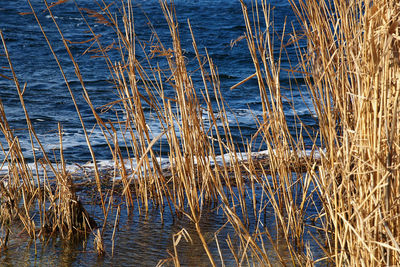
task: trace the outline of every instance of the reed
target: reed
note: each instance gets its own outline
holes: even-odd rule
[[[21,105],[26,121],[27,129],[30,139],[33,157],[35,174],[25,159],[19,143],[19,138],[15,136],[5,114],[4,106],[0,102],[0,120],[1,130],[6,144],[1,146],[4,157],[1,167],[7,166],[7,173],[2,179],[0,187],[1,214],[3,215],[1,221],[2,228],[6,233],[1,246],[6,247],[10,231],[15,223],[21,225],[31,238],[35,239],[40,236],[44,237],[48,234],[58,233],[65,238],[70,238],[76,233],[86,232],[96,226],[94,220],[90,217],[73,191],[71,176],[66,170],[63,154],[62,133],[61,127],[59,125],[61,167],[56,166],[58,162],[52,162],[39,139],[31,122],[24,100],[24,94],[27,85],[21,88],[12,63],[3,34],[0,30],[0,36],[13,81],[14,81]],[[41,153],[43,158],[39,158],[36,154],[36,146]],[[48,178],[48,172],[52,172],[52,178]],[[39,211],[39,216],[34,214]],[[38,171],[42,168],[43,172]]]
[[[202,212],[210,203],[220,204],[227,217],[227,222],[232,225],[240,241],[239,248],[228,241],[238,265],[254,261],[271,265],[269,253],[264,249],[266,240],[272,243],[280,263],[285,263],[277,244],[268,230],[262,225],[261,214],[265,213],[268,203],[272,203],[277,223],[277,233],[283,233],[284,239],[290,251],[293,265],[302,261],[297,254],[302,255],[303,219],[308,181],[304,187],[301,173],[292,174],[293,167],[299,163],[294,139],[290,136],[282,106],[279,81],[280,66],[275,64],[274,60],[257,62],[258,55],[274,54],[272,41],[256,48],[261,43],[259,38],[270,38],[272,33],[260,31],[260,24],[252,29],[246,7],[242,2],[247,30],[247,39],[251,56],[254,60],[264,111],[263,121],[259,122],[260,129],[256,135],[262,135],[271,153],[267,169],[251,158],[252,146],[244,147],[250,157],[244,167],[238,155],[239,150],[232,137],[226,111],[227,106],[222,97],[217,69],[206,51],[204,57],[198,49],[193,32],[188,22],[203,84],[203,88],[195,88],[184,59],[173,5],[160,1],[171,35],[171,48],[166,48],[152,27],[154,42],[150,47],[137,38],[134,31],[133,9],[131,1],[122,2],[122,22],[117,21],[105,4],[102,8],[103,14],[90,10],[81,9],[83,18],[85,12],[114,28],[120,44],[121,58],[117,61],[111,60],[88,23],[89,29],[93,34],[99,47],[98,51],[107,61],[119,98],[103,107],[109,109],[117,105],[124,113],[124,118],[116,117],[115,121],[104,122],[92,105],[84,84],[84,80],[53,15],[50,6],[44,1],[46,8],[59,32],[81,84],[84,95],[111,150],[115,164],[115,175],[120,176],[123,186],[122,194],[129,212],[135,197],[139,212],[148,212],[150,205],[158,205],[162,216],[165,204],[175,216],[187,216],[192,222],[211,264],[215,266],[216,262],[200,227]],[[41,199],[42,223],[51,233],[58,232],[64,237],[69,236],[72,228],[91,229],[94,225],[78,200],[73,190],[73,181],[65,168],[61,127],[59,127],[60,143],[60,161],[56,169],[47,157],[44,164],[49,166],[54,174],[57,187],[55,191],[50,190],[52,179],[45,174],[40,180],[38,173],[38,184],[43,183],[46,192]],[[104,220],[102,228],[95,236],[95,248],[100,256],[105,253],[102,238],[113,199],[113,189],[104,196],[100,178],[95,164],[96,184],[103,208]],[[165,177],[153,147],[160,140],[167,143],[171,176]],[[158,136],[153,136],[148,126],[148,119],[144,111],[145,106],[150,107],[164,131]],[[75,96],[69,88],[68,78],[62,74],[80,119],[80,112],[76,104]],[[259,205],[255,185],[262,187],[264,196]],[[303,202],[293,199],[295,190],[302,192]],[[269,22],[269,10],[264,4],[261,11]],[[175,244],[174,263],[180,265]],[[222,158],[222,164],[216,164],[218,155],[228,155]],[[249,221],[250,213],[254,213],[257,222]],[[166,87],[173,92],[172,96],[165,96]],[[131,164],[132,174],[126,170],[126,162]],[[138,60],[137,52],[146,59],[144,63]],[[255,223],[255,230],[250,230],[249,225]],[[85,134],[91,152],[90,138]],[[268,180],[269,172],[273,173],[272,180]],[[122,144],[117,136],[122,133]],[[45,209],[49,201],[52,208]],[[128,151],[124,158],[122,150]],[[116,235],[114,225],[113,242]],[[77,209],[80,216],[74,215]],[[44,36],[47,40],[46,34],[41,27]],[[53,46],[48,42],[51,52]],[[52,53],[58,63],[57,55]],[[92,154],[94,163],[97,158]],[[62,73],[64,68],[59,64]],[[273,97],[270,103],[269,94]],[[83,130],[85,125],[81,119]],[[23,107],[23,98],[20,92]]]
[[[213,134],[217,134],[222,152],[227,145],[222,144],[215,117],[208,120],[208,130],[202,115],[203,111],[198,95],[201,94],[201,99],[206,105],[205,109],[208,114],[215,114],[210,101],[207,78],[213,80],[211,86],[217,98],[220,94],[214,67],[209,59],[210,72],[212,76],[207,76],[202,64],[201,69],[205,87],[203,91],[196,91],[186,66],[181,46],[174,8],[165,2],[160,2],[171,33],[171,44],[172,48],[168,49],[159,41],[157,34],[153,32],[156,41],[152,46],[152,51],[141,50],[146,59],[146,65],[142,66],[136,55],[136,46],[145,47],[136,37],[133,31],[132,10],[131,4],[128,0],[125,10],[123,22],[124,27],[122,32],[115,21],[111,23],[121,39],[121,51],[129,51],[116,66],[111,69],[116,80],[117,90],[121,99],[119,103],[125,112],[127,120],[119,124],[125,126],[122,130],[130,135],[131,145],[124,148],[128,151],[132,151],[138,166],[130,177],[136,177],[125,184],[124,192],[129,191],[129,183],[134,183],[136,196],[147,213],[149,198],[162,206],[166,200],[171,210],[178,216],[184,215],[190,218],[196,226],[196,230],[207,254],[212,264],[216,265],[199,226],[201,216],[202,204],[218,199],[219,193],[223,192],[221,177],[216,176],[221,172],[212,169],[210,161],[215,157],[215,148],[213,144]],[[163,174],[152,146],[161,136],[153,138],[147,126],[147,119],[143,111],[143,103],[148,104],[159,120],[169,148],[169,156],[171,167],[171,176],[168,181]],[[173,97],[165,97],[165,86],[174,93]],[[193,36],[193,44],[200,64],[200,57]],[[157,66],[165,64],[169,67],[165,70]],[[158,64],[152,63],[157,56]],[[228,142],[228,147],[233,148],[233,144]],[[147,96],[139,91],[141,88]],[[114,147],[119,147],[115,142]],[[229,180],[226,176],[228,186]]]
[[[113,205],[115,198],[122,198],[128,212],[148,213],[151,207],[157,207],[162,217],[166,211],[175,217],[187,217],[192,223],[211,265],[225,264],[216,232],[210,240],[200,227],[203,212],[212,206],[218,206],[226,215],[226,224],[232,227],[238,242],[233,241],[230,236],[224,237],[238,266],[258,264],[271,267],[276,264],[312,266],[324,261],[328,264],[358,266],[393,265],[399,261],[399,189],[398,178],[399,152],[398,105],[400,68],[400,6],[394,0],[362,1],[319,1],[311,0],[289,1],[302,27],[291,32],[285,23],[282,32],[276,33],[273,21],[273,11],[266,1],[256,1],[250,5],[240,0],[246,29],[245,38],[254,67],[254,74],[235,85],[232,90],[253,78],[257,79],[263,113],[261,119],[254,119],[259,129],[244,147],[236,146],[227,114],[228,105],[223,99],[217,69],[207,51],[199,51],[189,20],[188,25],[198,66],[193,70],[187,66],[181,45],[177,16],[172,2],[159,1],[170,31],[170,43],[161,42],[154,27],[149,22],[152,39],[148,42],[139,39],[135,33],[133,1],[121,1],[120,15],[116,17],[105,2],[99,1],[100,12],[78,7],[98,49],[92,49],[106,60],[118,98],[100,108],[109,110],[116,108],[123,112],[123,117],[117,111],[114,120],[103,121],[97,108],[93,105],[76,61],[51,9],[66,1],[59,1],[50,5],[44,0],[44,5],[59,33],[81,85],[83,95],[112,154],[114,162],[113,177],[121,177],[120,186],[114,178],[110,186],[105,186],[97,166],[90,138],[69,82],[33,7],[32,11],[54,57],[57,62],[81,123],[94,165],[94,183],[102,210],[101,225],[93,221],[74,190],[74,181],[66,166],[63,154],[62,125],[58,126],[60,142],[58,159],[50,161],[32,125],[24,101],[25,85],[22,89],[13,70],[4,39],[0,33],[7,60],[25,116],[32,147],[35,174],[29,167],[0,102],[0,130],[6,142],[0,146],[9,172],[0,184],[1,248],[7,247],[12,222],[18,221],[32,238],[58,234],[64,238],[91,231],[96,227],[94,247],[99,256],[107,255],[104,245],[104,231],[112,225],[112,256],[118,237],[118,225],[122,207]],[[283,72],[303,76],[312,99],[319,126],[316,135],[310,134],[294,110],[295,134],[291,131],[283,105],[285,98],[283,90],[301,90],[292,75],[290,88],[284,88],[279,81]],[[88,21],[87,16],[113,28],[118,42],[119,58],[111,58]],[[161,260],[159,266],[170,262],[179,267],[179,243],[193,238],[183,229],[173,236],[173,252],[170,259]],[[289,44],[298,48],[298,63],[285,71],[280,65]],[[260,161],[252,157],[254,142],[258,137],[268,149],[268,158]],[[161,168],[159,143],[168,148],[169,172]],[[312,237],[325,256],[315,260],[309,243]],[[305,138],[315,140],[311,154],[306,154]],[[149,125],[155,121],[160,125],[161,133],[154,136]],[[265,216],[273,216],[275,223],[274,228],[265,224]],[[202,85],[195,85],[192,78],[194,71],[201,77]],[[239,152],[247,153],[247,161],[240,160]],[[42,155],[42,160],[34,153],[37,145]],[[108,220],[115,208],[116,213],[111,224]],[[215,242],[217,253],[210,248],[210,242]],[[31,214],[35,210],[39,210],[39,219]],[[217,165],[217,158],[221,154],[223,161]],[[151,109],[152,119],[147,114],[146,109]],[[314,152],[319,152],[321,158],[316,158]]]
[[[333,261],[338,265],[362,266],[392,265],[399,262],[398,205],[399,188],[397,167],[399,162],[397,157],[399,136],[397,107],[399,94],[399,29],[400,7],[396,1],[321,1],[290,1],[302,25],[308,46],[307,50],[300,50],[302,68],[306,75],[308,85],[319,121],[321,138],[321,145],[326,151],[322,156],[321,165],[313,175],[324,205],[327,233],[332,233],[332,238],[328,240],[327,249]]]

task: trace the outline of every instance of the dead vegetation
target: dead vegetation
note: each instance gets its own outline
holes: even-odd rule
[[[122,1],[119,22],[104,2],[100,12],[80,8],[82,15],[94,18],[100,23],[114,28],[119,42],[120,59],[110,58],[107,53],[109,46],[104,47],[86,19],[93,38],[89,41],[97,45],[96,53],[106,59],[119,98],[103,108],[117,107],[124,111],[124,118],[116,116],[114,121],[103,121],[91,101],[78,67],[60,30],[60,36],[70,56],[81,84],[83,94],[112,153],[115,166],[108,180],[102,179],[84,122],[80,117],[94,165],[93,172],[94,180],[84,185],[94,189],[102,208],[104,221],[97,224],[86,211],[75,192],[76,185],[66,169],[63,154],[62,129],[59,125],[60,147],[59,162],[51,162],[36,135],[23,102],[25,86],[21,88],[16,77],[2,36],[4,50],[24,110],[32,144],[37,143],[43,155],[40,159],[33,155],[36,174],[29,168],[5,115],[4,107],[0,104],[0,127],[6,143],[1,145],[8,172],[0,184],[2,248],[6,247],[11,223],[18,220],[32,238],[49,234],[58,234],[66,238],[78,233],[86,233],[97,227],[95,247],[99,255],[105,255],[103,235],[114,198],[122,197],[129,213],[136,206],[138,212],[148,212],[150,207],[157,206],[162,217],[165,212],[190,218],[212,266],[216,266],[216,255],[223,264],[223,254],[213,255],[209,248],[209,242],[222,242],[204,235],[200,226],[203,208],[210,203],[220,205],[240,242],[237,249],[228,236],[226,240],[237,265],[251,265],[255,262],[264,266],[272,266],[271,251],[266,251],[265,242],[272,244],[274,257],[283,265],[301,265],[310,266],[323,262],[334,265],[363,266],[392,265],[399,262],[399,189],[398,174],[399,156],[398,101],[400,89],[399,53],[400,49],[400,5],[394,1],[290,1],[302,28],[302,32],[285,29],[276,37],[270,6],[264,1],[253,3],[252,7],[241,1],[246,32],[245,37],[256,73],[249,77],[257,79],[263,111],[262,119],[254,122],[260,127],[253,137],[261,136],[270,154],[261,160],[252,157],[252,140],[248,141],[246,161],[242,161],[231,133],[216,67],[206,51],[199,51],[189,22],[193,45],[203,85],[196,89],[183,55],[174,6],[165,1],[160,1],[171,35],[171,44],[162,44],[154,28],[150,46],[135,36],[132,1]],[[296,122],[301,130],[295,135],[291,134],[283,107],[282,87],[280,83],[281,58],[285,50],[284,37],[291,34],[291,42],[298,50],[299,64],[289,71],[302,74],[311,95],[319,125],[317,138],[310,136],[299,118]],[[170,166],[168,170],[161,168],[155,144],[162,141],[167,143]],[[149,107],[163,130],[160,135],[154,137],[149,128],[144,106]],[[174,238],[174,253],[165,261],[180,266],[177,246],[182,238],[192,240],[183,228]],[[272,210],[277,227],[272,230],[264,225],[262,218],[267,209]],[[326,256],[315,260],[309,242],[310,238],[314,240]],[[306,154],[304,138],[316,139],[311,154]],[[79,116],[80,112],[66,76],[63,75]],[[59,29],[50,7],[44,0],[48,12]],[[32,217],[32,210],[40,211],[39,221]],[[145,55],[145,62],[138,60],[138,52]],[[218,155],[225,155],[220,164],[216,164]],[[277,41],[281,42],[279,51],[275,51]],[[250,214],[259,219],[250,222]],[[41,25],[32,6],[32,13]],[[47,42],[57,62],[57,56]],[[113,227],[115,234],[118,217]],[[315,204],[315,195],[321,204]],[[307,49],[301,43],[307,42]],[[174,93],[167,96],[166,91]]]

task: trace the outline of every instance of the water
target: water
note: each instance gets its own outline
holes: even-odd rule
[[[78,117],[58,67],[33,16],[18,14],[31,11],[26,1],[12,1],[0,0],[0,28],[3,32],[12,62],[21,85],[27,83],[24,99],[35,130],[50,155],[58,146],[57,123],[61,123],[64,133],[63,139],[66,159],[70,164],[77,163],[82,164],[91,160],[91,158]],[[253,79],[233,90],[229,88],[255,72],[245,39],[231,46],[231,42],[244,34],[245,30],[240,2],[231,0],[211,1],[190,1],[176,0],[175,4],[179,22],[182,45],[191,68],[196,62],[187,22],[189,18],[200,51],[203,55],[206,46],[219,72],[223,97],[230,106],[228,113],[231,123],[239,122],[241,132],[232,127],[235,140],[239,147],[258,130],[252,116],[260,116],[262,112],[257,81]],[[0,263],[21,266],[46,266],[50,265],[69,266],[79,266],[84,263],[90,266],[106,265],[117,266],[131,265],[154,266],[160,260],[168,257],[167,249],[172,250],[172,235],[183,227],[188,228],[192,227],[189,222],[166,217],[162,224],[156,212],[148,217],[136,214],[132,217],[122,216],[121,223],[125,228],[119,230],[114,259],[108,256],[99,261],[95,254],[91,252],[93,237],[88,240],[70,244],[60,240],[54,240],[47,246],[42,246],[38,240],[39,255],[34,257],[34,244],[21,246],[27,238],[19,237],[14,240],[16,245],[1,255]],[[92,113],[82,95],[80,84],[74,73],[74,68],[63,46],[56,28],[47,12],[42,12],[45,7],[41,0],[31,1],[61,63],[74,92],[87,129],[93,129],[90,138],[98,160],[109,160],[111,156],[102,134],[95,124]],[[118,99],[110,81],[111,77],[104,60],[92,57],[89,53],[83,54],[91,43],[74,43],[69,46],[79,66],[88,91],[95,106],[99,107]],[[27,160],[32,162],[31,147],[27,134],[25,117],[13,82],[0,77],[0,98],[4,105],[9,122],[16,135],[20,137],[22,149]],[[167,46],[171,46],[168,28],[158,2],[154,0],[135,1],[135,27],[138,38],[148,40],[151,36],[145,14],[149,17],[160,37]],[[76,42],[81,42],[92,38],[73,0],[52,9],[66,39]],[[310,102],[304,85],[300,85],[309,108],[304,103],[298,91],[287,90],[282,93],[294,102],[285,101],[284,105],[291,127],[295,132],[292,105],[296,108],[297,113],[307,126],[316,127],[317,123],[313,116]],[[296,26],[297,22],[288,3],[284,1],[272,0],[275,28],[280,33],[285,21]],[[182,246],[182,262],[189,266],[207,266],[207,259],[199,243],[197,247],[202,252],[196,253],[196,246]],[[214,232],[226,222],[220,211],[203,220],[203,228],[205,232]],[[93,19],[88,18],[96,33],[102,35],[101,40],[105,46],[115,40],[115,34],[110,27],[93,23]],[[78,1],[79,6],[91,9],[98,9],[93,0]],[[296,61],[295,50],[288,47],[288,54],[293,65]],[[161,131],[158,125],[149,123],[153,133],[156,137]],[[289,87],[287,72],[282,74],[281,82],[284,87]],[[0,67],[8,66],[5,57],[0,57]],[[290,69],[288,59],[283,59],[282,67]],[[0,68],[0,74],[11,76],[8,70]],[[193,79],[195,83],[199,83],[201,77],[194,74]],[[110,56],[117,58],[118,51],[110,51]],[[114,115],[110,112],[101,115],[109,119]],[[229,256],[229,250],[226,246],[222,248]],[[106,232],[107,241],[113,232]],[[184,253],[186,249],[192,249],[191,253]],[[225,237],[229,229],[224,229]],[[227,255],[227,261],[233,260]],[[311,145],[310,139],[305,142]]]
[[[24,1],[2,1],[0,27],[4,34],[12,62],[21,85],[28,83],[24,97],[27,108],[35,129],[48,152],[58,147],[57,122],[61,123],[65,134],[63,138],[66,159],[71,163],[75,162],[83,163],[91,159],[76,112],[57,65],[32,15],[19,15],[20,12],[30,12],[29,5]],[[201,54],[207,48],[219,71],[223,96],[231,108],[228,112],[232,124],[236,124],[235,115],[238,120],[245,139],[251,137],[257,130],[253,115],[261,116],[261,103],[256,79],[251,80],[234,90],[228,88],[255,72],[247,47],[246,41],[242,40],[232,47],[230,42],[245,34],[245,29],[239,1],[175,1],[176,9],[179,18],[181,39],[190,66],[196,63],[186,20],[190,20]],[[91,98],[96,108],[117,99],[116,93],[109,81],[111,77],[103,59],[92,59],[90,54],[81,55],[89,46],[91,42],[83,44],[71,44],[70,48],[79,66]],[[74,73],[73,66],[61,42],[60,37],[47,12],[41,12],[45,8],[41,0],[32,1],[41,22],[58,56],[77,99],[78,104],[88,130],[92,129],[95,124],[92,113],[82,96],[80,84]],[[27,158],[31,159],[31,146],[27,139],[25,119],[14,84],[4,79],[0,79],[0,97],[5,107],[6,113],[11,126],[22,140],[22,147]],[[144,13],[150,18],[161,39],[165,41],[167,47],[171,45],[168,29],[158,1],[135,1],[135,27],[139,39],[147,41],[150,37],[150,31]],[[72,1],[53,9],[66,39],[76,42],[81,42],[92,38],[77,9]],[[276,32],[281,31],[286,16],[288,22],[296,22],[288,4],[273,0]],[[310,126],[315,126],[316,122],[302,100],[298,91],[288,91],[283,93],[290,99],[294,96],[294,105],[303,121]],[[94,128],[90,139],[99,160],[111,158],[103,136],[98,128]],[[112,42],[115,36],[111,28],[91,22],[96,33],[102,35],[101,41],[106,45]],[[78,2],[80,6],[96,10],[96,6],[91,0]],[[290,122],[294,121],[290,104],[287,100],[284,104]],[[239,132],[233,128],[233,135],[239,145],[243,142]],[[150,125],[155,137],[159,134],[160,130],[157,124]],[[294,48],[289,48],[288,52],[294,64],[296,61]],[[282,73],[282,86],[288,87],[287,73]],[[0,57],[0,66],[8,66],[4,57]],[[118,60],[117,51],[111,51],[110,55]],[[201,78],[194,73],[193,78],[196,84]],[[282,64],[283,68],[289,68],[288,61],[284,60]],[[11,76],[7,70],[1,69],[1,74]],[[104,118],[109,118],[114,114],[103,114]],[[303,93],[308,98],[305,89]]]
[[[162,219],[157,209],[152,210],[147,214],[139,214],[137,210],[129,215],[124,207],[123,201],[115,206],[120,206],[121,210],[115,237],[115,245],[112,241],[113,229],[116,212],[116,207],[109,215],[108,226],[104,234],[105,247],[107,252],[105,256],[97,256],[93,245],[94,235],[90,234],[87,238],[78,238],[74,240],[64,240],[57,238],[42,240],[31,240],[20,228],[16,227],[6,250],[0,253],[0,266],[156,266],[160,261],[167,260],[164,266],[174,266],[170,255],[174,253],[173,237],[184,228],[192,240],[186,241],[183,237],[177,246],[179,260],[182,266],[211,266],[195,228],[192,222],[184,216],[180,217],[171,216],[169,212],[165,212]],[[226,241],[229,235],[236,254],[239,249],[239,240],[230,224],[225,224],[227,219],[221,207],[217,206],[205,206],[203,210],[200,225],[204,237],[217,265],[222,267],[222,262],[218,250],[222,253],[225,266],[237,266],[235,259]],[[276,222],[270,204],[261,218],[261,222],[258,226],[261,233],[268,231],[274,240],[281,239],[282,241],[274,248],[265,236],[264,240],[266,252],[273,266],[281,266],[278,258],[275,253],[276,248],[289,267],[291,265],[290,254],[283,238],[283,233],[276,233]],[[102,212],[99,206],[87,205],[90,215],[102,217]],[[311,246],[315,259],[323,256],[317,244],[313,242]],[[254,230],[255,226],[253,222],[259,221],[252,212],[249,212],[250,231]],[[308,216],[316,213],[315,209],[309,208],[307,212]],[[255,188],[258,196],[262,195],[261,188]],[[313,235],[317,236],[318,232],[310,228]],[[251,199],[246,204],[251,207]],[[306,233],[307,239],[312,240],[310,236]],[[90,200],[82,198],[83,202]],[[318,202],[318,198],[313,200]],[[218,249],[216,239],[219,245]]]
[[[111,248],[112,229],[105,232],[104,238],[107,254],[102,257],[98,257],[93,248],[93,234],[87,239],[68,241],[56,239],[51,239],[48,244],[42,241],[36,241],[37,256],[34,255],[35,247],[35,242],[27,243],[29,237],[24,236],[12,239],[8,249],[0,255],[0,265],[31,266],[144,266],[156,266],[159,261],[170,258],[168,252],[173,252],[173,234],[179,232],[182,228],[186,229],[193,240],[186,242],[183,238],[180,243],[178,255],[182,266],[208,266],[209,262],[192,223],[185,218],[177,219],[166,217],[161,221],[159,212],[153,212],[146,216],[142,215],[122,216],[119,222],[113,256]],[[209,216],[205,213],[201,225],[206,231],[205,236],[216,257],[216,246],[213,238],[214,234],[224,222],[221,210]],[[228,233],[229,228],[225,228],[219,233],[220,237],[221,251],[225,254],[224,262],[232,262],[233,258],[229,256],[229,250],[222,237]],[[92,214],[101,210],[94,211],[90,210]],[[114,220],[109,220],[112,225]],[[171,263],[165,266],[173,266]]]

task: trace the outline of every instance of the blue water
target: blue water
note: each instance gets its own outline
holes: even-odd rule
[[[70,162],[83,163],[91,159],[79,120],[63,79],[57,65],[33,16],[18,13],[31,11],[26,1],[1,1],[0,10],[0,28],[3,32],[12,62],[21,85],[27,83],[24,99],[35,129],[48,152],[58,147],[57,123],[60,122],[65,133],[63,139],[66,159]],[[195,70],[197,62],[194,56],[187,20],[191,22],[200,53],[205,54],[206,47],[218,70],[220,77],[222,95],[231,109],[227,112],[234,127],[237,117],[242,133],[233,127],[233,135],[239,147],[256,132],[257,128],[252,115],[261,116],[261,105],[257,81],[253,79],[233,90],[229,88],[255,72],[245,39],[231,46],[231,42],[244,34],[246,30],[244,25],[240,1],[225,1],[175,1],[176,10],[178,17],[182,45],[188,62],[189,70]],[[88,130],[94,129],[90,139],[98,159],[110,159],[110,154],[100,131],[87,104],[83,98],[80,84],[74,73],[74,69],[52,21],[41,0],[33,0],[32,3],[60,61],[77,99],[78,104]],[[86,86],[94,105],[98,107],[118,99],[115,90],[110,82],[111,77],[104,60],[100,58],[92,58],[90,53],[82,54],[92,42],[81,44],[71,44],[70,48],[80,68]],[[172,46],[167,26],[158,1],[154,1],[134,1],[135,23],[136,34],[140,40],[147,41],[151,36],[145,13],[156,29],[158,34],[167,47]],[[20,138],[25,157],[31,160],[31,146],[27,138],[25,118],[13,82],[0,77],[0,97],[5,107],[6,114],[10,124]],[[77,43],[92,38],[73,0],[52,9],[66,39]],[[295,89],[282,92],[290,99],[294,96],[293,104],[285,100],[284,105],[294,134],[296,128],[291,105],[294,105],[303,122],[313,127],[317,125],[311,113],[301,98],[299,91]],[[285,19],[288,25],[297,23],[288,4],[284,1],[272,1],[276,32],[281,33]],[[116,36],[110,27],[94,23],[92,18],[87,17],[97,34],[102,34],[101,40],[104,46],[115,40]],[[93,0],[77,1],[79,6],[91,9],[98,9]],[[296,63],[295,49],[289,46],[287,51],[292,64]],[[288,74],[282,71],[282,87],[289,87]],[[200,85],[201,78],[199,72],[195,72],[192,77],[195,83]],[[9,66],[4,56],[0,57],[0,67]],[[155,137],[160,131],[157,125],[150,124]],[[118,50],[109,53],[112,60],[118,60]],[[289,61],[284,56],[282,68],[290,68]],[[0,73],[11,78],[11,73],[3,68]],[[103,118],[112,118],[114,113],[102,114]],[[115,4],[110,8],[117,12]],[[307,100],[307,93],[304,89],[303,93]],[[287,31],[292,31],[290,25]]]

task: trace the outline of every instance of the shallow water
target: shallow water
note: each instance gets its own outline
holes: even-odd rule
[[[144,216],[135,209],[128,217],[126,210],[122,210],[113,256],[111,250],[112,227],[108,227],[105,235],[106,257],[98,257],[93,251],[93,234],[86,240],[71,242],[51,239],[47,245],[40,241],[26,243],[29,238],[23,235],[14,236],[8,249],[0,254],[0,266],[155,266],[159,261],[170,257],[168,251],[173,252],[172,235],[185,228],[193,239],[193,245],[182,240],[177,253],[182,266],[209,266],[209,261],[191,223],[185,218],[176,219],[166,212],[162,221],[158,209]],[[0,28],[3,32],[16,73],[21,84],[28,83],[24,96],[27,108],[36,131],[49,154],[58,147],[57,122],[62,123],[64,134],[63,139],[65,157],[70,164],[77,163],[82,164],[91,160],[80,123],[59,70],[32,15],[22,15],[18,13],[31,11],[26,1],[0,1]],[[233,135],[238,146],[244,145],[242,141],[250,138],[258,130],[252,116],[261,116],[261,103],[256,79],[251,80],[234,90],[228,88],[254,73],[253,65],[244,39],[231,48],[231,41],[243,35],[245,30],[240,2],[231,0],[211,1],[194,1],[174,0],[180,25],[181,42],[190,66],[196,63],[186,20],[190,19],[199,49],[203,55],[205,46],[219,71],[223,97],[231,107],[228,113],[231,125],[238,122],[242,132],[233,127]],[[117,99],[110,81],[110,75],[104,61],[83,53],[89,44],[72,44],[71,49],[79,65],[87,88],[95,106],[100,106]],[[82,96],[79,82],[75,76],[73,67],[64,49],[59,36],[48,14],[42,11],[44,7],[42,0],[32,0],[41,22],[59,57],[77,98],[87,128],[91,129],[96,123],[88,106]],[[32,161],[31,147],[26,131],[26,123],[14,84],[0,77],[0,98],[3,103],[10,124],[20,138],[25,157]],[[157,0],[135,1],[135,28],[139,39],[148,40],[151,35],[144,13],[149,17],[162,40],[170,44],[168,28]],[[66,38],[78,42],[91,38],[73,0],[53,9]],[[317,125],[312,112],[303,102],[300,92],[287,90],[283,92],[294,103],[284,102],[284,107],[293,131],[298,127],[294,124],[292,104],[305,124],[312,127]],[[202,231],[208,239],[215,259],[219,260],[216,244],[212,234],[227,222],[222,210],[215,207],[212,211],[203,213],[201,224]],[[286,17],[288,23],[297,26],[288,2],[275,0],[270,2],[274,7],[275,28],[280,33]],[[111,155],[99,129],[95,127],[90,137],[98,160],[109,160]],[[233,257],[225,241],[227,234],[234,240],[233,230],[227,226],[221,229],[219,242],[226,266],[235,265]],[[103,44],[109,44],[115,36],[110,27],[95,24],[89,19],[97,34],[101,34]],[[273,229],[275,222],[273,215],[265,214],[265,225]],[[161,132],[159,125],[150,121],[149,125],[155,137]],[[94,1],[77,1],[80,6],[95,9]],[[288,47],[288,55],[293,65],[296,61],[295,51]],[[289,87],[287,74],[282,72],[282,86]],[[99,208],[88,205],[90,214],[99,214]],[[0,56],[0,67],[8,66],[6,59]],[[284,58],[282,68],[290,68],[289,60]],[[305,86],[302,93],[310,107]],[[193,81],[200,84],[200,77],[194,74]],[[0,69],[0,74],[11,76],[7,70]],[[112,113],[104,113],[104,118],[112,117]],[[159,156],[164,157],[168,154],[164,149]],[[117,50],[110,55],[117,57]],[[311,140],[304,141],[311,146]]]
[[[106,252],[106,256],[98,256],[93,248],[94,235],[90,234],[87,239],[83,238],[70,241],[51,238],[45,241],[41,240],[33,241],[25,234],[18,234],[18,228],[14,229],[14,234],[10,240],[8,249],[0,253],[0,266],[155,266],[162,261],[166,261],[164,266],[174,266],[170,254],[174,252],[173,241],[173,235],[185,228],[192,240],[186,241],[183,237],[176,249],[181,266],[211,266],[195,228],[192,222],[184,216],[178,218],[165,211],[162,219],[158,209],[151,210],[148,214],[139,215],[138,209],[133,209],[129,215],[123,204],[120,204],[121,211],[115,236],[115,246],[112,242],[113,228],[117,207],[112,210],[108,221],[109,225],[104,234],[104,241]],[[222,266],[222,262],[227,266],[237,266],[236,262],[226,241],[229,235],[233,245],[237,247],[239,243],[233,229],[229,224],[225,224],[227,219],[222,209],[217,206],[209,206],[204,208],[201,218],[200,225],[203,235],[218,266]],[[261,219],[260,232],[269,231],[274,240],[282,239],[281,243],[276,247],[288,266],[292,266],[289,253],[283,240],[282,233],[276,232],[276,222],[273,213],[268,212],[268,207]],[[265,249],[273,266],[281,266],[272,246],[266,238],[265,243]],[[101,216],[100,206],[86,205],[90,214]],[[310,245],[316,259],[322,256],[321,251],[315,243]],[[256,227],[252,223],[258,220],[249,212],[250,230]],[[316,213],[314,209],[307,210],[309,216]],[[311,237],[306,233],[306,240],[312,241]],[[312,230],[313,236],[317,236],[317,232]],[[256,194],[261,196],[261,189]],[[223,257],[221,261],[219,250]],[[247,204],[251,206],[250,199]]]

